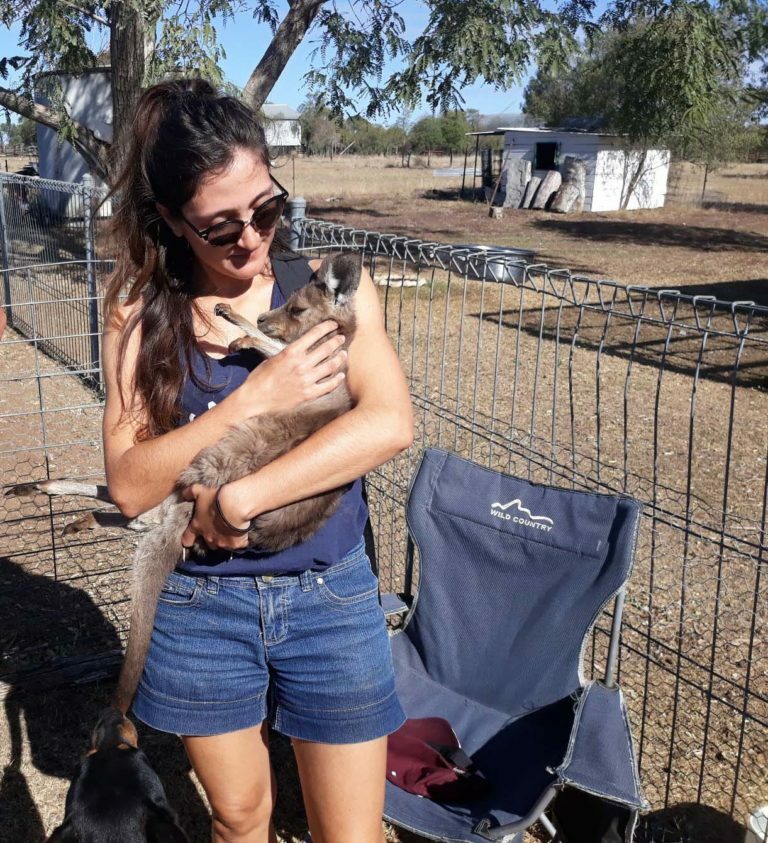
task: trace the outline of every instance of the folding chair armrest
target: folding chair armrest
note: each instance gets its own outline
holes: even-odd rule
[[[579,699],[565,759],[555,771],[560,786],[570,786],[639,811],[647,810],[649,806],[643,795],[639,779],[634,748],[622,692],[618,686],[608,688],[603,682],[593,681],[585,686]]]
[[[544,813],[557,794],[557,790],[554,786],[550,786],[544,792],[526,816],[520,818],[517,822],[494,826],[491,819],[485,818],[479,821],[473,829],[473,833],[494,842],[503,841],[506,837],[523,832],[535,822],[544,818],[548,832],[551,826],[544,816]]]

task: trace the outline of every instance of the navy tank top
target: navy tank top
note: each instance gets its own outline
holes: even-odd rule
[[[309,570],[323,570],[338,561],[359,543],[366,527],[368,516],[361,480],[356,480],[343,496],[335,513],[305,542],[279,552],[267,552],[254,547],[236,551],[211,551],[202,559],[190,559],[178,565],[177,570],[196,576],[253,576],[294,574]],[[180,399],[183,413],[182,426],[217,404],[242,384],[250,372],[265,359],[253,350],[229,354],[220,360],[212,358],[197,349],[192,356],[196,379],[206,387],[201,388],[193,378],[187,377]],[[276,255],[271,258],[276,281],[273,287],[271,309],[283,304],[291,292],[309,281],[312,271],[307,261],[302,258]]]

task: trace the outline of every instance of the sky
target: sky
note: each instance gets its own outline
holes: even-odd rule
[[[237,85],[243,87],[272,36],[267,24],[256,24],[250,12],[240,12],[234,20],[222,21],[217,27],[218,38],[227,55],[222,64],[227,79]],[[283,103],[296,108],[305,100],[308,92],[302,78],[312,64],[312,52],[318,45],[317,36],[310,33],[300,45],[290,60],[269,98],[270,102]],[[462,90],[466,108],[476,109],[484,114],[515,114],[521,111],[523,90],[527,79],[535,69],[531,68],[519,84],[514,84],[504,91],[479,83]],[[426,5],[418,0],[404,0],[398,8],[406,23],[406,37],[412,38],[421,33],[427,18]],[[18,53],[19,27],[0,29],[0,57]],[[287,2],[283,0],[277,9],[283,14],[287,8]],[[597,0],[598,11],[605,7],[606,0]],[[383,69],[385,76],[397,67],[389,66]],[[413,117],[420,116],[418,109]],[[365,103],[360,103],[361,111]],[[422,111],[427,112],[426,105]]]

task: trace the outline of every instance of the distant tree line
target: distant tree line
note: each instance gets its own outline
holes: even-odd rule
[[[26,147],[36,145],[36,123],[30,119],[24,118],[15,123],[11,122],[10,118],[7,114],[5,123],[0,124],[0,135],[3,145],[8,146],[22,146]]]
[[[540,69],[526,86],[523,108],[535,123],[555,127],[581,120],[582,127],[621,135],[626,146],[641,151],[640,161],[650,147],[668,147],[675,156],[713,169],[727,162],[752,159],[767,147],[765,118],[768,114],[766,86],[755,85],[757,58],[768,39],[768,6],[751,2],[737,3],[733,0],[715,7],[700,3],[672,3],[657,14],[637,14],[630,22],[606,19],[612,25],[592,34],[562,67]]]
[[[343,154],[382,155],[400,155],[407,159],[412,154],[426,156],[428,165],[433,154],[449,155],[452,164],[454,155],[462,153],[473,146],[473,139],[466,133],[478,130],[485,122],[477,110],[453,110],[439,116],[426,116],[414,121],[407,111],[392,125],[386,127],[360,116],[344,119],[335,117],[331,110],[316,101],[309,100],[301,106],[302,149],[306,154],[331,156]]]

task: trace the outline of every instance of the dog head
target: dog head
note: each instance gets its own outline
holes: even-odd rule
[[[188,843],[188,838],[177,822],[175,813],[169,804],[162,785],[143,752],[138,748],[136,730],[130,721],[111,707],[103,712],[92,734],[92,743],[67,793],[64,822],[50,836],[48,843],[114,843]]]
[[[347,253],[325,258],[310,283],[292,294],[283,306],[258,316],[257,327],[268,336],[286,343],[294,341],[320,322],[331,320],[338,322],[340,332],[349,340],[354,333],[355,323],[353,299],[361,278],[361,266],[359,256]]]

